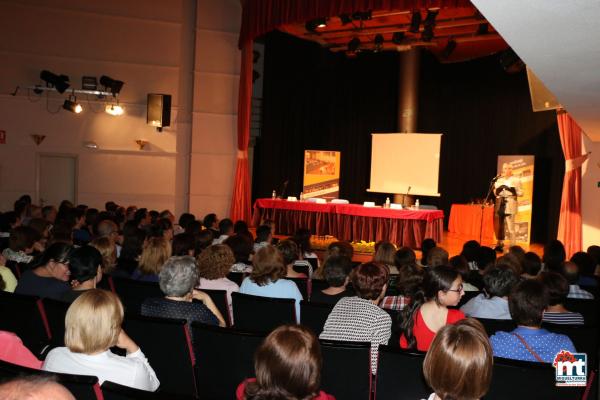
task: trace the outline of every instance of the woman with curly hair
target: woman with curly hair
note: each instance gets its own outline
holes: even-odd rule
[[[231,265],[236,261],[232,251],[227,245],[220,244],[216,245],[212,245],[205,249],[197,258],[197,264],[200,277],[197,287],[198,289],[219,290],[225,290],[227,293],[227,299],[230,315],[233,315],[231,293],[239,291],[239,286],[235,283],[226,277],[229,272]]]

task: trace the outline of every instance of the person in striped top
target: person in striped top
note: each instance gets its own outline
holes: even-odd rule
[[[558,324],[583,325],[584,321],[582,314],[576,312],[572,312],[565,308],[563,304],[566,300],[569,292],[569,284],[565,277],[555,272],[541,272],[537,279],[545,286],[548,291],[549,297],[549,304],[543,314],[543,322]]]

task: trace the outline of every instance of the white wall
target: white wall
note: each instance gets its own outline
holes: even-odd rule
[[[598,203],[600,196],[600,188],[598,184],[600,181],[600,142],[592,142],[584,133],[583,138],[583,148],[584,152],[591,152],[590,156],[587,161],[583,164],[582,175],[582,220],[583,230],[582,235],[584,252],[589,245],[600,245],[600,209]]]

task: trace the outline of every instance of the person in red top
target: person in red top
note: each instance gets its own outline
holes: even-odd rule
[[[456,306],[464,294],[462,278],[458,272],[447,266],[438,266],[433,268],[428,268],[423,281],[422,289],[415,294],[410,305],[403,310],[403,318],[401,326],[402,334],[400,338],[400,347],[407,349],[416,349],[420,351],[427,351],[439,329],[448,324],[452,324],[466,317],[461,311],[447,308],[449,306]]]
[[[35,369],[41,369],[42,365],[42,361],[38,360],[27,347],[25,347],[20,338],[14,333],[6,331],[0,331],[0,360],[14,364]]]
[[[260,399],[279,400],[301,400],[305,399],[320,400],[335,400],[335,397],[319,390],[320,384],[322,359],[319,342],[315,335],[307,328],[301,325],[283,325],[274,330],[265,340],[258,349],[255,355],[255,368],[256,378],[248,379],[242,382],[236,390],[236,400],[256,400]]]

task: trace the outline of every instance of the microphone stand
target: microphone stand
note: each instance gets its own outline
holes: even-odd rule
[[[481,209],[480,228],[480,233],[479,240],[480,246],[482,243],[483,228],[484,210],[485,208],[488,200],[493,190],[495,182],[499,179],[498,175],[491,180],[486,196],[483,201],[481,205]]]

